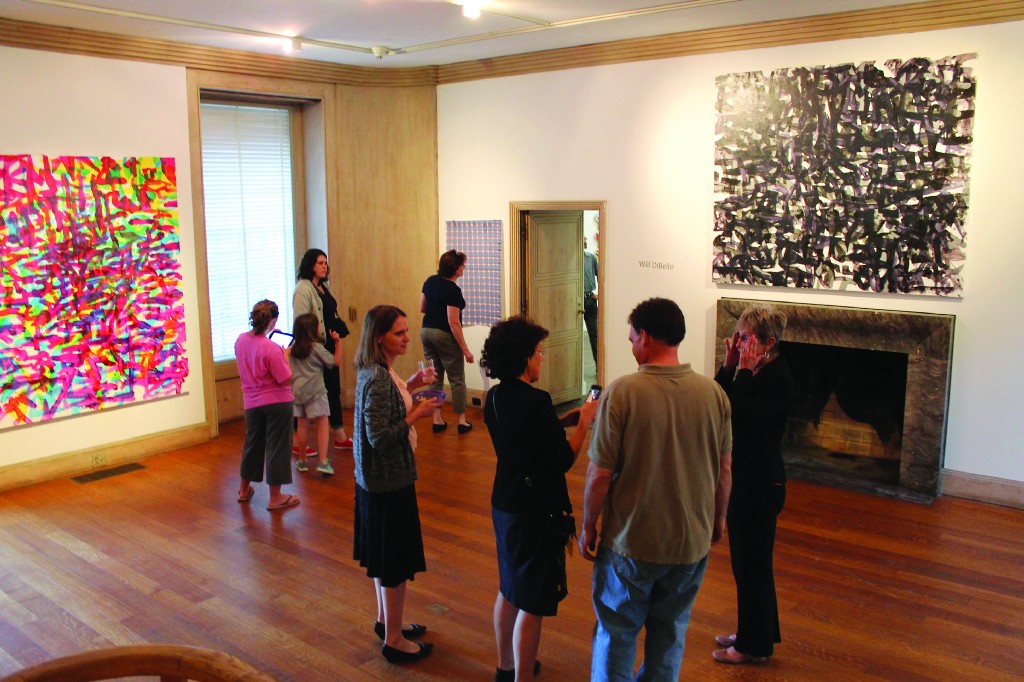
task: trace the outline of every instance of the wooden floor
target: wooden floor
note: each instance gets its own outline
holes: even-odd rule
[[[371,629],[375,613],[371,583],[351,560],[353,486],[349,454],[335,458],[336,477],[298,476],[291,490],[302,496],[302,506],[282,512],[268,513],[266,486],[259,486],[251,505],[235,501],[242,424],[231,423],[216,442],[144,460],[144,469],[86,483],[60,480],[0,494],[0,673],[90,648],[139,643],[186,644],[228,651],[281,680],[489,680],[495,667],[491,613],[497,582],[489,509],[493,456],[483,424],[468,436],[434,435],[421,426],[418,490],[429,571],[410,584],[406,619],[427,624],[436,647],[432,658],[407,668],[386,664]],[[692,680],[1012,680],[1024,676],[1024,512],[944,497],[928,507],[793,481],[779,527],[775,561],[784,641],[768,665],[728,667],[712,661],[713,635],[733,631],[734,594],[726,546],[713,548],[709,569],[693,611],[681,678]],[[570,593],[557,618],[546,619],[540,653],[543,680],[588,680],[592,611],[589,600],[590,565],[577,557],[569,562]],[[574,501],[579,508],[584,457],[569,477]]]

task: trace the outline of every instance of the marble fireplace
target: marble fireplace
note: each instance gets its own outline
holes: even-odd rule
[[[807,427],[807,419],[791,421],[784,452],[790,477],[928,503],[938,495],[943,458],[955,316],[860,309],[836,306],[783,303],[727,298],[718,300],[716,322],[716,368],[724,359],[723,339],[732,335],[740,313],[751,304],[769,306],[785,313],[788,320],[782,352],[795,354],[802,347],[827,347],[819,350],[833,359],[850,357],[850,362],[864,362],[864,355],[878,355],[871,363],[886,372],[869,403],[886,403],[889,411],[902,409],[902,415],[894,414],[894,427],[888,429],[864,414],[863,399],[851,418],[836,405],[835,395],[829,398],[825,413],[813,421],[846,420],[833,430],[856,434],[857,428],[882,433],[884,442],[872,433],[873,443],[862,446],[879,468],[892,473],[879,476],[861,475],[856,468],[807,465],[795,444]],[[847,460],[854,457],[827,450],[839,447],[824,441],[824,452]],[[873,427],[859,422],[873,422]]]

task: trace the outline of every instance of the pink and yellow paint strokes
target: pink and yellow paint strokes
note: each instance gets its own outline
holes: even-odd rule
[[[0,428],[49,420],[55,417],[101,409],[141,400],[180,394],[188,371],[180,273],[176,175],[174,158],[139,157],[128,158],[8,155],[0,158]]]

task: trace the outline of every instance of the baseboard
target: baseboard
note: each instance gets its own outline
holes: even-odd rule
[[[483,409],[484,401],[487,393],[481,389],[467,389],[467,408]]]
[[[946,469],[942,469],[940,494],[1010,507],[1024,509],[1024,482],[998,478]]]
[[[210,441],[215,434],[207,424],[203,423],[147,436],[19,463],[0,468],[0,490],[8,490],[59,478],[77,475],[143,459],[149,456]]]

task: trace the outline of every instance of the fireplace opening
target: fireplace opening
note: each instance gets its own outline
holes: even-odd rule
[[[791,452],[786,461],[791,477],[915,502],[930,503],[939,494],[948,402],[955,316],[946,315],[724,298],[718,300],[715,333],[715,368],[725,360],[725,340],[731,338],[741,313],[748,307],[765,305],[785,313],[788,319],[782,347],[783,354],[800,355],[799,345],[836,348],[840,351],[867,351],[883,369],[865,368],[856,355],[826,361],[821,372],[827,376],[837,368],[844,368],[843,383],[848,385],[837,393],[834,389],[809,391],[810,398],[800,398],[796,414],[804,419],[804,428],[821,430],[827,413],[839,418],[829,406],[832,401],[844,418],[866,430],[875,449],[872,453],[846,452],[829,444],[813,446],[819,457],[799,459]],[[866,468],[861,478],[847,475],[847,469]],[[898,468],[898,478],[894,485],[892,471]],[[825,401],[820,415],[815,407]],[[798,374],[805,371],[798,366],[793,370]],[[793,435],[800,429],[790,428]]]
[[[790,476],[815,480],[834,479],[848,485],[857,481],[868,486],[898,486],[900,478],[900,462],[903,445],[908,358],[906,353],[783,341],[780,348],[790,367],[796,387],[792,412],[783,446],[783,454]]]

